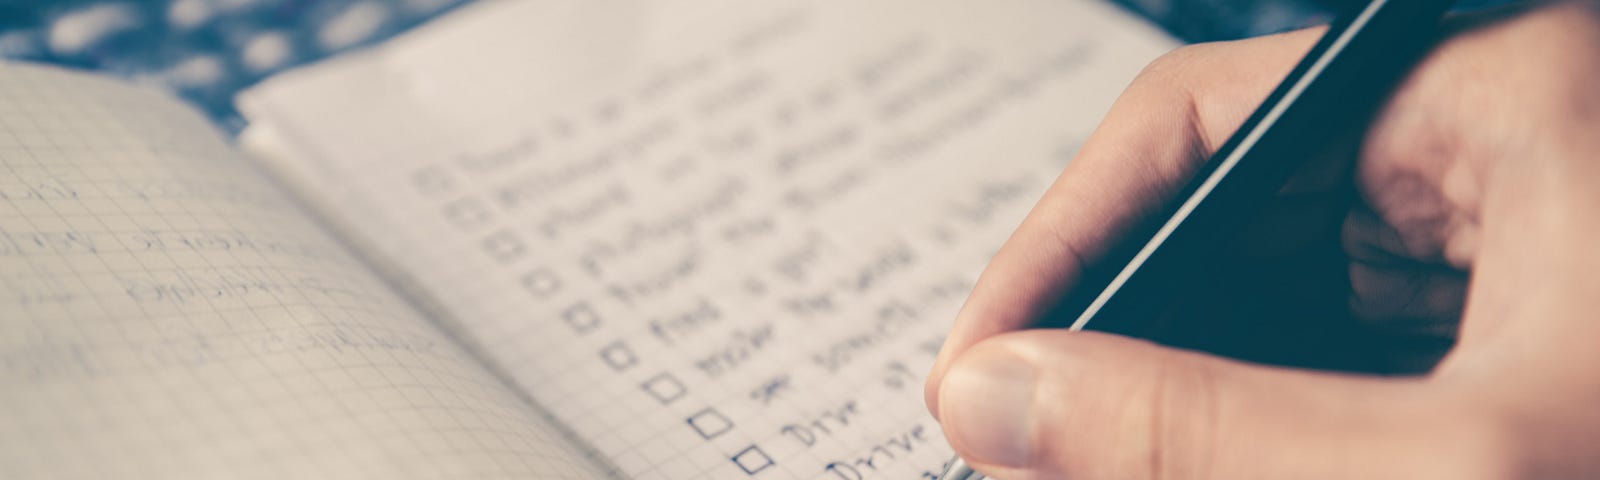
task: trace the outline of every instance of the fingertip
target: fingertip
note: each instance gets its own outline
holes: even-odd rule
[[[980,464],[1015,468],[1027,466],[1033,456],[1035,385],[1040,371],[1031,360],[1009,350],[1004,342],[985,342],[972,347],[951,364],[937,392],[942,407],[944,432],[951,444],[965,459]]]
[[[924,401],[929,411],[937,421],[942,421],[940,395],[940,391],[951,367],[959,357],[970,351],[973,346],[968,342],[958,339],[960,333],[959,329],[954,329],[950,336],[946,338],[924,382]]]
[[[924,398],[927,408],[937,421],[942,419],[940,410],[939,389],[952,363],[978,342],[1016,327],[1008,324],[986,321],[996,317],[993,312],[985,311],[974,304],[984,303],[973,299],[983,297],[975,288],[974,292],[958,313],[947,336],[944,340],[925,381]],[[980,285],[985,280],[980,279]]]
[[[1122,428],[1129,417],[1126,394],[1137,391],[1113,379],[1120,376],[1107,369],[1130,356],[1139,356],[1145,342],[1106,334],[1057,330],[1028,330],[995,335],[970,345],[948,363],[935,390],[942,429],[952,448],[977,470],[1007,478],[1056,478],[1088,472],[1101,473],[1103,444],[1082,444],[1084,437],[1111,439],[1110,444],[1129,445]]]
[[[924,382],[924,399],[926,408],[936,421],[940,420],[938,398],[938,392],[942,378],[938,361],[936,360],[935,366],[931,369]]]

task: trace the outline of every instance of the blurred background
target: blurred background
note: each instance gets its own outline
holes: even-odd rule
[[[166,88],[200,106],[226,129],[238,130],[241,121],[230,106],[234,93],[275,72],[386,38],[472,0],[0,0],[0,58],[49,63],[102,72]],[[1358,0],[1113,0],[1128,9],[1160,25],[1179,38],[1190,42],[1235,39],[1325,22],[1335,11]],[[1491,0],[1464,0],[1460,6],[1495,3]]]

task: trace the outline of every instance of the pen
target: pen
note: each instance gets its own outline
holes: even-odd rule
[[[1219,150],[1206,161],[1156,220],[1126,236],[1107,256],[1089,269],[1075,288],[1042,315],[1036,326],[1043,328],[1087,329],[1136,337],[1149,337],[1157,312],[1185,281],[1198,280],[1199,267],[1225,238],[1257,214],[1307,158],[1334,145],[1371,116],[1415,60],[1430,46],[1439,20],[1453,2],[1449,0],[1370,0],[1366,5],[1338,17],[1308,53]],[[951,460],[940,480],[983,480],[959,456]]]

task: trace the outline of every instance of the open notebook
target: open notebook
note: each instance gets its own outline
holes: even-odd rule
[[[975,275],[1139,68],[1174,42],[1107,4],[1069,0],[809,2],[573,0],[477,3],[374,49],[274,77],[238,99],[251,124],[235,143],[168,96],[45,67],[0,65],[0,412],[0,478],[926,478],[951,454],[921,402],[921,379]]]

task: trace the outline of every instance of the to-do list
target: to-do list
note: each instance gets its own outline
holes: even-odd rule
[[[308,72],[253,93],[242,106],[262,127],[296,124],[267,149],[282,170],[307,182],[317,203],[379,265],[510,383],[624,475],[633,478],[932,478],[951,452],[922,404],[922,380],[976,275],[1139,67],[1171,45],[1101,5],[1016,1],[982,6],[951,2],[877,2],[869,6],[800,2],[750,7],[737,2],[502,4],[476,7],[360,59]],[[492,50],[494,62],[458,54],[473,48]],[[305,102],[308,92],[322,92],[323,103]]]

